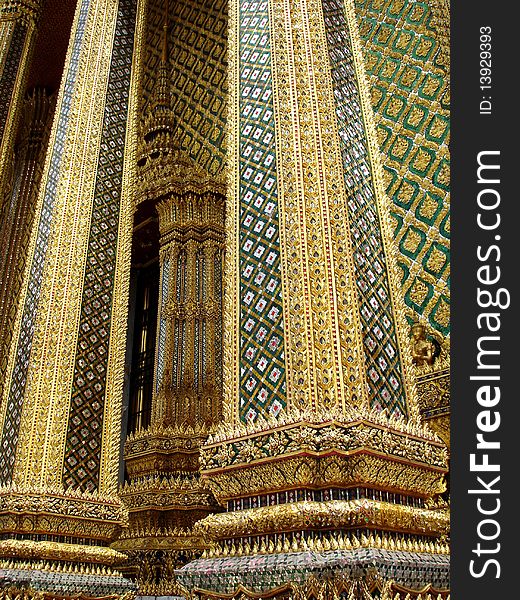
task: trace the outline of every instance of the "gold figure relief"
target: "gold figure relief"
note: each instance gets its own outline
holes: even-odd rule
[[[411,342],[413,363],[418,366],[433,365],[436,357],[439,354],[440,350],[433,341],[428,340],[426,337],[426,331],[425,326],[419,323],[415,323],[411,329],[411,333],[412,337]]]
[[[422,421],[428,425],[443,441],[450,448],[450,405],[451,401],[450,382],[450,347],[449,338],[443,338],[437,333],[420,322],[415,322],[410,329],[410,343],[417,385],[420,411]]]

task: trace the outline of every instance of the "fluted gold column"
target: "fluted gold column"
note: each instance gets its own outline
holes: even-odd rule
[[[8,352],[22,277],[27,260],[27,247],[34,218],[35,206],[43,169],[54,109],[55,96],[49,96],[45,90],[36,87],[24,101],[24,108],[21,125],[22,131],[19,144],[16,150],[14,182],[0,229],[0,372],[5,373]],[[0,381],[0,398],[3,392],[3,377]]]
[[[13,174],[12,165],[15,139],[21,112],[26,83],[40,15],[43,4],[43,0],[0,0],[0,7],[0,224],[5,218],[6,204]]]
[[[161,233],[161,273],[168,291],[160,306],[156,384],[158,392],[155,403],[154,415],[161,414],[168,424],[182,425],[215,426],[221,419],[219,404],[222,391],[216,384],[217,373],[222,369],[217,346],[221,345],[215,334],[216,324],[222,321],[221,298],[217,298],[217,284],[215,276],[215,260],[222,260],[224,207],[222,195],[210,191],[194,192],[188,188],[184,193],[176,192],[158,205],[159,220]],[[202,179],[201,188],[209,184]],[[165,332],[161,334],[161,322]]]
[[[130,584],[117,576],[99,587],[88,583],[96,568],[92,563],[111,565],[121,556],[105,546],[116,536],[127,516],[117,495],[129,269],[133,203],[132,168],[135,163],[136,79],[132,73],[134,46],[141,44],[142,3],[135,0],[80,0],[77,6],[39,194],[6,377],[6,383],[0,409],[0,426],[3,452],[0,457],[0,523],[2,556],[47,558],[41,577],[50,592],[72,593],[80,587],[86,593],[124,593]],[[56,585],[44,573],[53,569],[67,571],[67,563],[84,562],[75,585],[64,576]],[[54,565],[52,561],[65,561],[65,566]]]
[[[410,552],[420,588],[434,580],[448,582],[447,536],[449,521],[446,511],[429,508],[444,488],[447,454],[443,444],[420,420],[410,351],[389,220],[389,203],[384,192],[381,161],[352,0],[272,0],[257,3],[235,0],[230,4],[229,77],[229,176],[227,224],[224,368],[224,421],[201,449],[201,476],[226,512],[210,515],[195,526],[195,531],[214,542],[202,558],[178,571],[179,580],[190,589],[213,590],[202,598],[234,592],[240,584],[256,594],[284,586],[306,599],[306,581],[315,581],[315,596],[329,597],[331,571],[339,584],[363,575],[354,564],[375,570],[380,578],[404,581],[396,548]],[[381,560],[381,550],[393,565],[388,570]],[[435,575],[428,569],[435,562]]]

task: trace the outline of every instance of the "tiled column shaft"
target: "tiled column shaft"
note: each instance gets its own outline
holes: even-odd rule
[[[2,524],[3,531],[22,539],[43,528],[47,534],[69,536],[81,543],[91,539],[107,542],[115,535],[124,513],[117,495],[127,303],[133,203],[131,195],[136,136],[137,108],[136,76],[132,76],[134,47],[142,38],[142,27],[136,27],[137,0],[81,0],[77,6],[37,205],[6,377],[6,383],[0,408],[2,501],[4,510],[30,511],[31,516],[14,528],[8,520]],[[23,501],[14,502],[22,494]]]

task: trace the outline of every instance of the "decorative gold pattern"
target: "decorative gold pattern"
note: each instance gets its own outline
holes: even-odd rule
[[[403,552],[428,553],[449,555],[450,551],[448,544],[439,542],[433,539],[409,537],[401,534],[387,533],[378,533],[360,534],[334,531],[320,537],[293,537],[291,542],[291,535],[286,535],[283,542],[280,536],[276,542],[261,537],[255,540],[251,543],[240,538],[236,541],[215,543],[203,553],[202,558],[244,556],[262,554],[279,554],[293,552],[320,552],[351,550],[361,548],[382,549]],[[431,518],[440,520],[437,515]]]
[[[16,556],[18,560],[32,560],[36,559],[42,561],[64,561],[80,563],[89,563],[84,567],[88,569],[96,568],[97,563],[101,569],[107,565],[113,565],[120,562],[124,559],[124,555],[110,548],[73,544],[44,541],[37,542],[28,540],[0,540],[0,557],[6,559]]]
[[[30,64],[30,59],[34,45],[39,17],[43,3],[41,0],[1,0],[0,6],[0,87],[2,94],[0,101],[0,190],[2,195],[0,199],[0,217],[4,217],[4,208],[5,194],[9,192],[8,184],[10,177],[8,161],[12,160],[16,134],[24,97],[26,81]],[[9,64],[15,55],[19,59],[13,64]]]
[[[5,534],[17,533],[26,537],[44,532],[52,535],[73,537],[82,540],[94,539],[106,543],[115,537],[126,520],[126,515],[121,506],[119,497],[70,491],[66,493],[46,487],[36,489],[32,486],[7,485],[0,488],[0,530]]]
[[[365,371],[363,367],[363,351],[355,297],[351,289],[354,271],[345,211],[346,199],[343,185],[329,73],[328,57],[324,54],[325,42],[317,3],[307,5],[272,3],[274,84],[275,112],[277,119],[277,148],[281,163],[280,167],[281,251],[287,370],[287,406],[299,410],[321,406],[331,409],[367,403],[365,387],[361,382]],[[289,72],[288,85],[280,85],[278,77]]]
[[[387,212],[391,216],[394,243],[400,250],[397,260],[400,271],[399,297],[405,299],[409,323],[421,318],[443,335],[449,335],[449,241],[450,235],[449,212],[449,105],[450,101],[449,78],[449,1],[437,0],[426,3],[386,0],[376,3],[363,0],[355,0],[355,14],[358,20],[377,134],[373,139],[380,149],[384,175],[382,179],[387,194],[393,201]]]

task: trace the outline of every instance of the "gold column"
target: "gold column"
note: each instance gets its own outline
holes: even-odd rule
[[[408,553],[425,585],[430,583],[429,558],[423,560],[418,552],[435,554],[439,578],[447,582],[449,518],[437,496],[444,490],[447,456],[443,443],[421,422],[404,310],[399,300],[397,271],[377,140],[352,0],[271,0],[262,4],[235,0],[230,5],[230,40],[229,183],[227,217],[224,422],[201,449],[201,474],[226,512],[211,515],[196,525],[194,530],[213,542],[203,557],[178,571],[179,581],[188,588],[232,594],[241,583],[253,596],[289,583],[306,599],[306,579],[318,577],[316,590],[326,598],[326,562],[336,578],[355,578],[350,567],[370,555],[381,578],[393,578],[379,562],[379,550],[390,553],[396,576],[400,577],[396,548]],[[282,319],[278,318],[281,297]]]
[[[131,75],[133,48],[141,43],[142,2],[127,0],[80,0],[77,6],[40,189],[13,338],[0,414],[3,445],[0,496],[1,555],[15,558],[13,573],[23,568],[15,561],[36,558],[42,562],[29,567],[46,591],[71,593],[70,585],[89,594],[125,593],[133,587],[111,570],[121,555],[107,547],[127,518],[118,491],[120,433],[132,212],[133,208],[132,167],[135,158],[136,77]],[[50,571],[64,573],[53,580]],[[100,574],[108,576],[102,581],[93,581]]]
[[[39,0],[1,0],[0,5],[0,226],[2,241],[15,234],[6,227],[13,222],[9,210],[12,194],[15,194],[14,169],[15,162],[14,149],[20,118],[22,112],[25,90],[41,9],[43,2]],[[17,293],[16,286],[11,288],[9,275],[4,268],[0,271],[0,286],[3,291],[0,297],[0,316],[2,325],[0,337],[0,365],[1,373],[5,370],[13,318],[12,312]],[[0,385],[0,397],[3,389],[3,381]]]
[[[13,154],[16,134],[22,107],[29,67],[37,31],[38,22],[43,2],[39,0],[1,0],[0,5],[0,223],[4,221],[7,197],[11,183]]]

